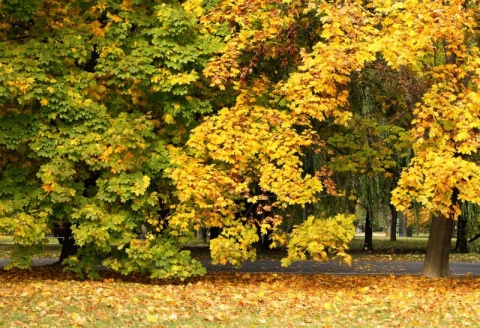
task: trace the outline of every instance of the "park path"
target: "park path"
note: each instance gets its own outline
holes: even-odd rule
[[[203,263],[209,272],[225,271],[236,272],[278,272],[302,274],[318,274],[341,275],[361,275],[365,274],[372,275],[422,275],[423,262],[392,262],[354,261],[351,266],[334,262],[324,262],[306,261],[293,263],[287,268],[282,268],[279,261],[265,260],[259,260],[254,262],[245,262],[241,268],[234,268],[231,266],[215,266],[208,263]],[[480,263],[456,263],[454,262],[449,264],[453,275],[458,276],[463,276],[467,275],[476,276],[480,276]]]
[[[260,272],[269,273],[315,274],[344,275],[421,275],[423,264],[422,262],[404,262],[384,261],[380,262],[366,261],[354,261],[351,266],[334,262],[324,262],[306,261],[294,263],[287,268],[283,268],[278,260],[258,260],[254,262],[245,262],[241,268],[235,268],[230,265],[212,265],[210,260],[203,260],[202,263],[206,268],[208,272],[247,272],[256,273]],[[454,276],[480,276],[480,263],[468,263],[450,262],[450,268]],[[34,265],[37,266],[49,265],[54,263],[59,259],[47,258],[41,259],[34,259]],[[0,269],[8,263],[8,259],[0,259]]]

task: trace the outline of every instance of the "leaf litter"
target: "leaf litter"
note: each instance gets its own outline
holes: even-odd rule
[[[174,281],[154,281],[140,275],[124,277],[110,272],[103,272],[101,281],[82,281],[53,267],[44,267],[29,271],[0,271],[0,313],[0,327],[53,327],[57,326],[94,327],[128,326],[137,327],[256,327],[260,325],[270,327],[345,327],[356,325],[368,327],[436,327],[475,326],[480,320],[480,277],[470,277],[443,279],[431,279],[415,276],[376,276],[370,275],[348,276],[237,273],[213,273],[181,283]]]

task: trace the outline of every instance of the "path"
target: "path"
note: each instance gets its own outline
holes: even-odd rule
[[[293,263],[289,268],[282,268],[279,261],[259,260],[255,262],[247,262],[240,268],[236,269],[230,266],[214,266],[208,263],[203,263],[209,272],[225,271],[242,272],[279,272],[305,274],[319,274],[342,275],[359,275],[363,274],[376,275],[392,274],[397,275],[422,275],[423,262],[379,262],[363,261],[353,262],[351,266],[345,265],[341,265],[336,262],[322,262],[308,261]],[[450,263],[450,268],[453,275],[458,276],[469,275],[476,276],[480,276],[480,263]]]
[[[322,262],[308,261],[293,263],[290,267],[286,268],[281,267],[280,262],[272,260],[258,260],[254,262],[245,262],[241,268],[235,268],[229,265],[224,266],[220,265],[212,265],[210,261],[206,260],[201,263],[206,267],[208,272],[256,272],[306,274],[352,275],[360,275],[364,274],[373,275],[383,275],[387,274],[402,275],[421,275],[423,264],[422,262],[381,262],[363,261],[353,262],[351,266],[341,265],[336,262]],[[480,263],[465,263],[451,262],[450,268],[454,276],[463,276],[467,275],[474,276],[480,276]],[[57,259],[47,258],[42,259],[34,259],[34,266],[48,265],[57,261]],[[8,259],[0,259],[0,269],[8,263]]]

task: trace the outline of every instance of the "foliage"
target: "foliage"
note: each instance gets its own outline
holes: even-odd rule
[[[305,172],[302,167],[303,148],[321,147],[323,142],[311,128],[311,121],[333,119],[336,124],[345,124],[350,114],[340,109],[347,104],[347,92],[338,90],[349,81],[342,68],[332,74],[329,65],[339,63],[338,56],[341,52],[328,48],[315,37],[306,40],[314,54],[300,53],[306,39],[300,38],[297,43],[291,38],[302,24],[300,16],[303,10],[313,22],[307,25],[318,26],[314,9],[297,0],[286,4],[275,1],[268,2],[237,3],[221,2],[212,9],[208,20],[202,21],[206,27],[214,29],[211,25],[212,21],[231,27],[230,32],[224,39],[225,46],[220,55],[210,61],[205,72],[214,85],[224,88],[226,84],[233,84],[239,91],[235,105],[225,109],[208,119],[193,131],[185,152],[174,151],[172,159],[178,165],[170,174],[177,188],[180,203],[172,220],[180,232],[192,226],[224,227],[223,239],[211,245],[214,249],[221,244],[234,250],[229,259],[222,257],[221,262],[229,261],[236,264],[239,259],[255,258],[250,245],[256,240],[248,231],[259,225],[262,231],[276,230],[283,217],[267,214],[261,219],[234,215],[250,204],[262,214],[264,207],[260,201],[272,193],[275,199],[269,207],[284,209],[290,206],[314,203],[323,188],[319,174]],[[342,62],[347,67],[361,68],[363,61],[373,56],[363,53],[357,57],[347,55]],[[273,59],[283,64],[282,72],[288,72],[298,65],[299,73],[281,75],[285,79],[279,81],[276,66],[270,63]],[[283,241],[282,234],[274,234],[272,240]],[[205,188],[190,191],[192,183]],[[284,44],[278,45],[274,40],[285,40]],[[320,95],[314,95],[313,88],[320,90]],[[226,9],[234,15],[224,15]],[[237,233],[231,234],[232,229]]]
[[[247,92],[249,97],[240,95],[234,108],[241,109],[259,104],[271,111],[281,111],[297,132],[309,131],[313,141],[310,146],[325,148],[325,137],[311,128],[316,124],[326,122],[330,129],[347,125],[353,119],[364,124],[356,124],[352,137],[367,136],[367,142],[361,143],[344,157],[354,159],[345,162],[365,175],[382,172],[391,177],[389,170],[400,162],[395,160],[387,136],[380,131],[392,127],[391,140],[397,151],[406,151],[401,146],[405,139],[405,131],[402,126],[385,123],[387,115],[382,116],[383,121],[369,117],[354,117],[352,112],[354,80],[361,81],[370,75],[373,67],[389,66],[393,75],[408,76],[401,84],[404,94],[397,97],[396,105],[381,95],[372,101],[364,101],[361,110],[369,110],[368,106],[377,103],[381,109],[393,108],[394,113],[409,108],[414,116],[411,134],[415,156],[401,176],[398,188],[394,192],[393,202],[399,210],[410,210],[416,202],[423,206],[425,219],[432,212],[454,217],[460,213],[458,204],[452,204],[452,192],[458,189],[460,201],[478,202],[476,190],[478,165],[468,157],[477,150],[478,115],[477,110],[478,48],[470,37],[474,35],[476,2],[459,1],[430,3],[426,1],[409,0],[402,2],[371,1],[367,3],[352,1],[325,3],[289,1],[286,8],[279,2],[239,4],[222,2],[212,11],[213,21],[228,24],[231,28],[230,34],[224,38],[226,44],[221,56],[210,61],[206,74],[212,78],[213,84],[224,87],[226,83],[232,83],[242,92]],[[281,80],[270,78],[269,59],[287,54],[271,43],[272,39],[283,40],[286,31],[300,19],[301,13],[318,22],[316,33],[320,38],[311,40],[311,46],[297,52],[300,56],[285,62],[289,72]],[[238,162],[209,153],[218,144],[211,139],[231,140],[231,134],[225,132],[223,124],[202,134],[211,136],[201,151],[193,144],[194,157],[209,159],[216,168],[224,171],[220,179],[230,175],[231,167]],[[249,181],[251,193],[259,189],[277,194],[278,190],[261,184],[262,167],[252,172],[257,175],[253,181]],[[301,205],[316,201],[321,189],[316,189],[312,195],[318,194]],[[373,90],[374,83],[369,83],[363,90]],[[368,137],[382,141],[377,145],[370,141]],[[236,15],[219,16],[226,10]],[[410,81],[416,82],[420,87],[412,89]],[[261,20],[269,14],[269,24]],[[198,142],[194,133],[190,142]],[[184,209],[192,215],[195,209]],[[250,122],[247,115],[241,121]],[[297,42],[292,49],[301,48]],[[236,186],[245,185],[243,179]],[[241,141],[242,147],[250,143]]]
[[[218,48],[217,42],[196,23],[194,14],[188,12],[176,1],[39,1],[17,4],[17,0],[0,3],[2,22],[0,52],[0,231],[11,234],[19,246],[12,256],[12,266],[28,266],[33,251],[47,241],[45,237],[56,223],[70,221],[77,246],[82,247],[81,254],[69,260],[69,268],[77,272],[94,272],[98,263],[119,245],[125,245],[136,238],[136,232],[142,224],[156,228],[162,226],[158,212],[168,207],[171,197],[170,181],[164,177],[164,170],[169,166],[167,144],[185,142],[190,127],[195,125],[198,117],[213,110],[203,95],[204,85],[200,73],[208,56]],[[175,252],[183,262],[182,253]]]
[[[288,242],[288,257],[282,260],[282,265],[288,266],[292,261],[306,260],[305,254],[309,254],[314,260],[325,261],[329,259],[329,255],[333,254],[337,257],[349,264],[351,263],[351,257],[344,252],[349,248],[347,244],[353,237],[355,233],[355,228],[352,223],[353,217],[346,217],[342,215],[338,215],[335,217],[320,221],[311,216],[306,221],[300,225],[295,227],[292,234],[293,236]]]
[[[150,273],[150,278],[167,279],[177,278],[183,280],[191,276],[207,273],[199,262],[190,258],[190,252],[185,250],[179,252],[178,248],[174,242],[165,238],[155,238],[151,235],[145,240],[133,240],[129,248],[126,250],[127,256],[126,260],[122,261],[115,259],[110,259],[103,262],[106,266],[124,274],[130,274],[133,272]]]

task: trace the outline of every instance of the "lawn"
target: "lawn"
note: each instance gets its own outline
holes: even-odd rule
[[[351,276],[213,273],[182,283],[153,282],[141,276],[126,278],[102,271],[103,278],[99,281],[78,281],[72,276],[59,273],[58,268],[44,267],[29,271],[0,271],[0,310],[3,314],[0,318],[0,327],[55,327],[59,326],[80,327],[350,327],[461,327],[476,326],[480,320],[480,278],[429,279],[409,276]]]
[[[371,252],[365,252],[362,250],[364,239],[362,236],[355,236],[353,240],[349,243],[349,252],[354,260],[361,261],[419,261],[423,262],[425,255],[426,248],[428,240],[428,236],[398,237],[396,242],[391,242],[388,237],[374,236],[373,241],[374,250]],[[480,262],[480,254],[476,253],[462,254],[454,252],[451,252],[450,257],[450,262]],[[455,247],[456,239],[452,238],[452,249]]]
[[[59,257],[61,249],[61,245],[59,243],[57,238],[52,237],[47,239],[49,243],[43,246],[43,252],[34,256],[37,258],[54,258]],[[10,236],[0,235],[0,259],[5,258],[9,258],[12,251],[12,239]]]

